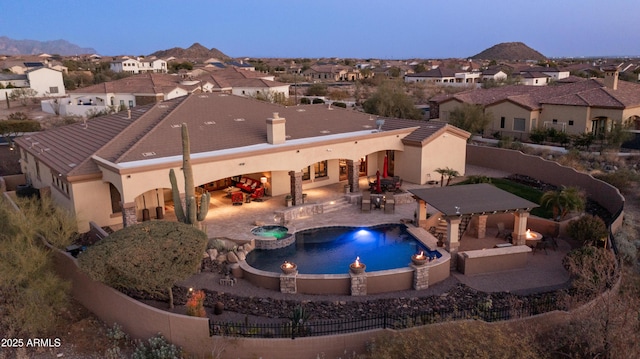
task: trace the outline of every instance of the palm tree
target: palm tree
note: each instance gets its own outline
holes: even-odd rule
[[[449,170],[448,166],[447,168],[439,168],[435,169],[435,172],[441,174],[441,178],[440,181],[441,187],[443,186],[444,178],[445,175]]]
[[[447,181],[447,187],[450,183],[451,179],[456,177],[460,176],[460,173],[457,171],[453,169],[451,169],[447,167],[447,173],[446,171]]]
[[[582,211],[585,206],[585,194],[578,187],[567,187],[563,186],[562,189],[553,191],[548,191],[543,194],[540,200],[541,206],[552,209],[554,219],[557,221],[564,219],[570,211]]]

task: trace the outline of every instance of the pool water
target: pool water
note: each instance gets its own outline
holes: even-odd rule
[[[345,274],[349,272],[349,266],[358,256],[368,272],[408,267],[411,260],[411,256],[422,251],[428,256],[437,258],[441,256],[438,251],[430,251],[420,243],[406,230],[406,226],[402,224],[390,224],[364,228],[344,227],[330,227],[313,229],[297,232],[295,243],[287,247],[273,250],[255,250],[249,253],[246,259],[248,264],[257,269],[273,272],[280,273],[280,266],[285,260],[297,264],[299,274]]]
[[[256,227],[251,230],[252,234],[259,236],[266,237],[274,237],[277,239],[281,239],[287,236],[288,232],[288,228],[283,226],[271,225],[263,226]]]

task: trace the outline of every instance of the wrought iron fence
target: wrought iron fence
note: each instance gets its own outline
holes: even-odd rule
[[[295,322],[286,320],[279,322],[262,323],[236,322],[219,322],[209,319],[210,336],[226,336],[264,338],[289,338],[294,339],[299,337],[333,335],[357,332],[376,329],[402,329],[455,320],[475,319],[492,322],[525,317],[562,309],[555,295],[548,295],[537,298],[529,298],[525,301],[516,301],[506,306],[498,307],[493,304],[490,298],[464,308],[457,306],[446,308],[433,309],[408,315],[379,314],[353,319],[338,319],[305,321]]]

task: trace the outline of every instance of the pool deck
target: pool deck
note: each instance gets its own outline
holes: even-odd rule
[[[458,283],[462,283],[477,290],[488,292],[510,291],[514,293],[525,294],[565,287],[569,280],[568,274],[562,265],[562,259],[571,248],[567,242],[559,238],[559,248],[529,254],[527,267],[520,269],[479,275],[467,276],[452,270],[450,278],[425,290],[388,293],[362,297],[340,296],[330,296],[342,300],[364,300],[387,297],[440,295]],[[412,219],[417,204],[395,204],[395,213],[386,213],[382,210],[371,210],[371,212],[361,212],[359,205],[340,203],[344,195],[343,190],[344,182],[316,189],[305,190],[307,197],[305,205],[316,203],[327,203],[333,201],[339,203],[324,213],[288,221],[287,226],[292,232],[308,228],[339,225],[350,226],[370,226],[385,223],[399,223],[407,219]],[[250,232],[257,224],[281,224],[278,211],[286,210],[284,196],[267,197],[265,201],[245,203],[241,206],[233,206],[223,191],[213,193],[209,213],[205,222],[207,232],[210,238],[223,237],[244,240],[253,238]],[[187,286],[249,296],[309,300],[319,300],[318,296],[285,294],[256,287],[241,279],[233,286],[223,286],[219,284],[220,275],[212,273],[200,273],[179,284]],[[466,175],[482,175],[500,177],[509,175],[505,173],[495,173],[487,169],[467,166]],[[477,239],[464,236],[461,241],[462,244],[468,243],[483,246]],[[405,183],[403,189],[431,187],[414,185]],[[489,231],[486,245],[492,247],[494,239]],[[361,188],[367,188],[366,178],[360,181]]]

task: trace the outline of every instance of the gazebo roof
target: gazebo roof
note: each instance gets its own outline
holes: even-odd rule
[[[435,188],[424,188],[408,190],[417,197],[435,208],[446,216],[500,212],[511,212],[524,209],[529,210],[532,208],[539,207],[539,205],[500,189],[490,184],[483,183],[477,184],[450,186]]]

